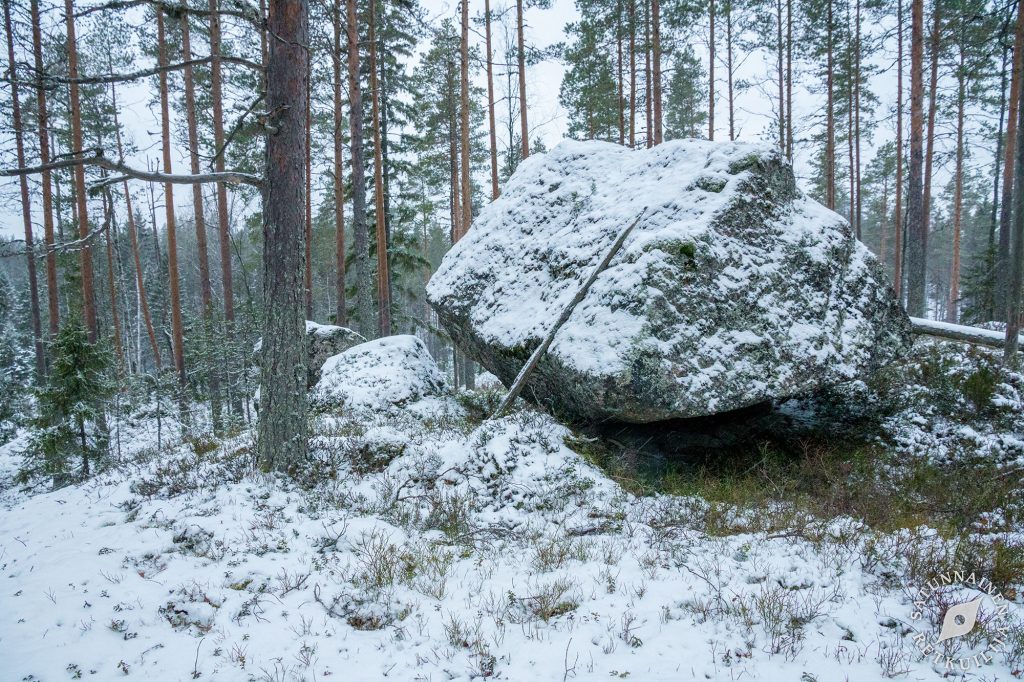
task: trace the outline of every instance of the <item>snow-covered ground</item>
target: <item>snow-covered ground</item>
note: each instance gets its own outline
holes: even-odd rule
[[[85,483],[50,492],[27,492],[12,482],[24,436],[0,448],[0,577],[0,680],[120,679],[183,680],[450,680],[492,676],[504,680],[636,679],[811,680],[941,679],[1012,680],[1024,669],[1024,606],[1019,592],[1006,595],[1007,612],[997,623],[988,600],[973,636],[947,641],[945,653],[958,658],[983,652],[999,637],[1005,643],[979,668],[952,673],[919,651],[914,635],[936,638],[942,613],[914,606],[920,568],[909,565],[945,540],[926,528],[882,535],[844,518],[825,520],[810,531],[710,536],[703,499],[668,496],[635,497],[565,445],[571,432],[544,414],[525,409],[493,422],[470,418],[489,397],[428,397],[386,408],[350,407],[343,416],[326,411],[316,417],[313,463],[305,483],[254,473],[249,462],[253,436],[247,432],[220,443],[176,434],[164,424],[164,448],[158,451],[153,422],[144,419],[124,427],[119,464]],[[1019,400],[1015,387],[1005,386],[999,400]]]

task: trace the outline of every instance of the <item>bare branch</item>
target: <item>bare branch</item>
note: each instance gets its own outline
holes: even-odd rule
[[[77,19],[94,13],[111,10],[120,10],[145,5],[149,5],[173,17],[179,17],[186,14],[195,16],[206,17],[210,15],[209,10],[186,6],[185,4],[163,0],[111,0],[110,2],[85,8],[75,14]],[[262,27],[263,23],[257,8],[239,0],[229,2],[235,9],[220,8],[218,14],[242,19],[258,27]]]
[[[238,184],[246,184],[258,187],[262,186],[262,179],[252,174],[233,171],[195,174],[172,174],[134,169],[104,156],[102,150],[96,150],[92,156],[79,155],[71,158],[31,167],[0,169],[0,177],[13,177],[39,173],[45,170],[54,170],[74,167],[82,165],[90,165],[121,173],[124,177],[105,179],[94,185],[93,189],[100,189],[113,181],[119,182],[128,178],[151,182],[181,184],[215,183],[220,182]]]
[[[210,56],[190,60],[164,66],[157,66],[132,72],[97,76],[82,76],[73,79],[47,73],[39,73],[30,65],[22,63],[29,70],[35,73],[36,82],[19,80],[19,84],[34,87],[40,84],[64,84],[75,83],[80,85],[105,84],[134,81],[167,72],[179,71],[187,68],[210,63],[214,57]],[[258,72],[262,72],[264,67],[260,64],[241,57],[220,56],[221,62],[243,66]]]

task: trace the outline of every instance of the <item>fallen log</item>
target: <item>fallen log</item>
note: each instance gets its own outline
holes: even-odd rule
[[[1001,349],[1004,348],[1006,340],[1004,332],[942,322],[914,317],[910,317],[913,333],[920,335]]]

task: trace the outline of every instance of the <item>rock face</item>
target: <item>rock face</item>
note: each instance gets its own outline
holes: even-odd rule
[[[360,344],[328,359],[324,364],[312,395],[314,403],[326,406],[378,409],[403,405],[426,397],[443,395],[447,391],[445,380],[426,347],[416,336],[401,335],[382,338]]]
[[[307,388],[311,388],[317,383],[324,363],[329,358],[366,341],[364,337],[352,330],[344,327],[320,324],[307,320],[306,325],[307,363]],[[259,363],[259,353],[262,339],[255,344],[253,354],[253,363],[258,369]]]
[[[876,259],[858,242],[844,219],[800,193],[791,168],[776,151],[765,146],[687,140],[638,151],[600,142],[566,142],[521,164],[498,200],[484,208],[466,236],[451,249],[428,285],[427,297],[444,327],[460,347],[508,386],[616,237],[647,206],[647,213],[560,331],[522,393],[568,419],[646,422],[715,414],[865,376],[910,347],[910,324]]]

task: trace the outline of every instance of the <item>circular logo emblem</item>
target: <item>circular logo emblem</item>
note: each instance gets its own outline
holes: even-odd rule
[[[913,636],[914,644],[924,657],[931,660],[932,664],[950,671],[967,671],[992,662],[992,655],[1003,651],[1005,636],[1009,634],[1009,625],[1004,621],[1009,609],[1009,603],[988,579],[973,572],[952,571],[937,575],[913,594],[914,611],[911,615],[912,620],[939,626],[937,636],[932,627]],[[955,642],[984,627],[987,644],[981,652],[966,656],[957,656],[960,647]]]

